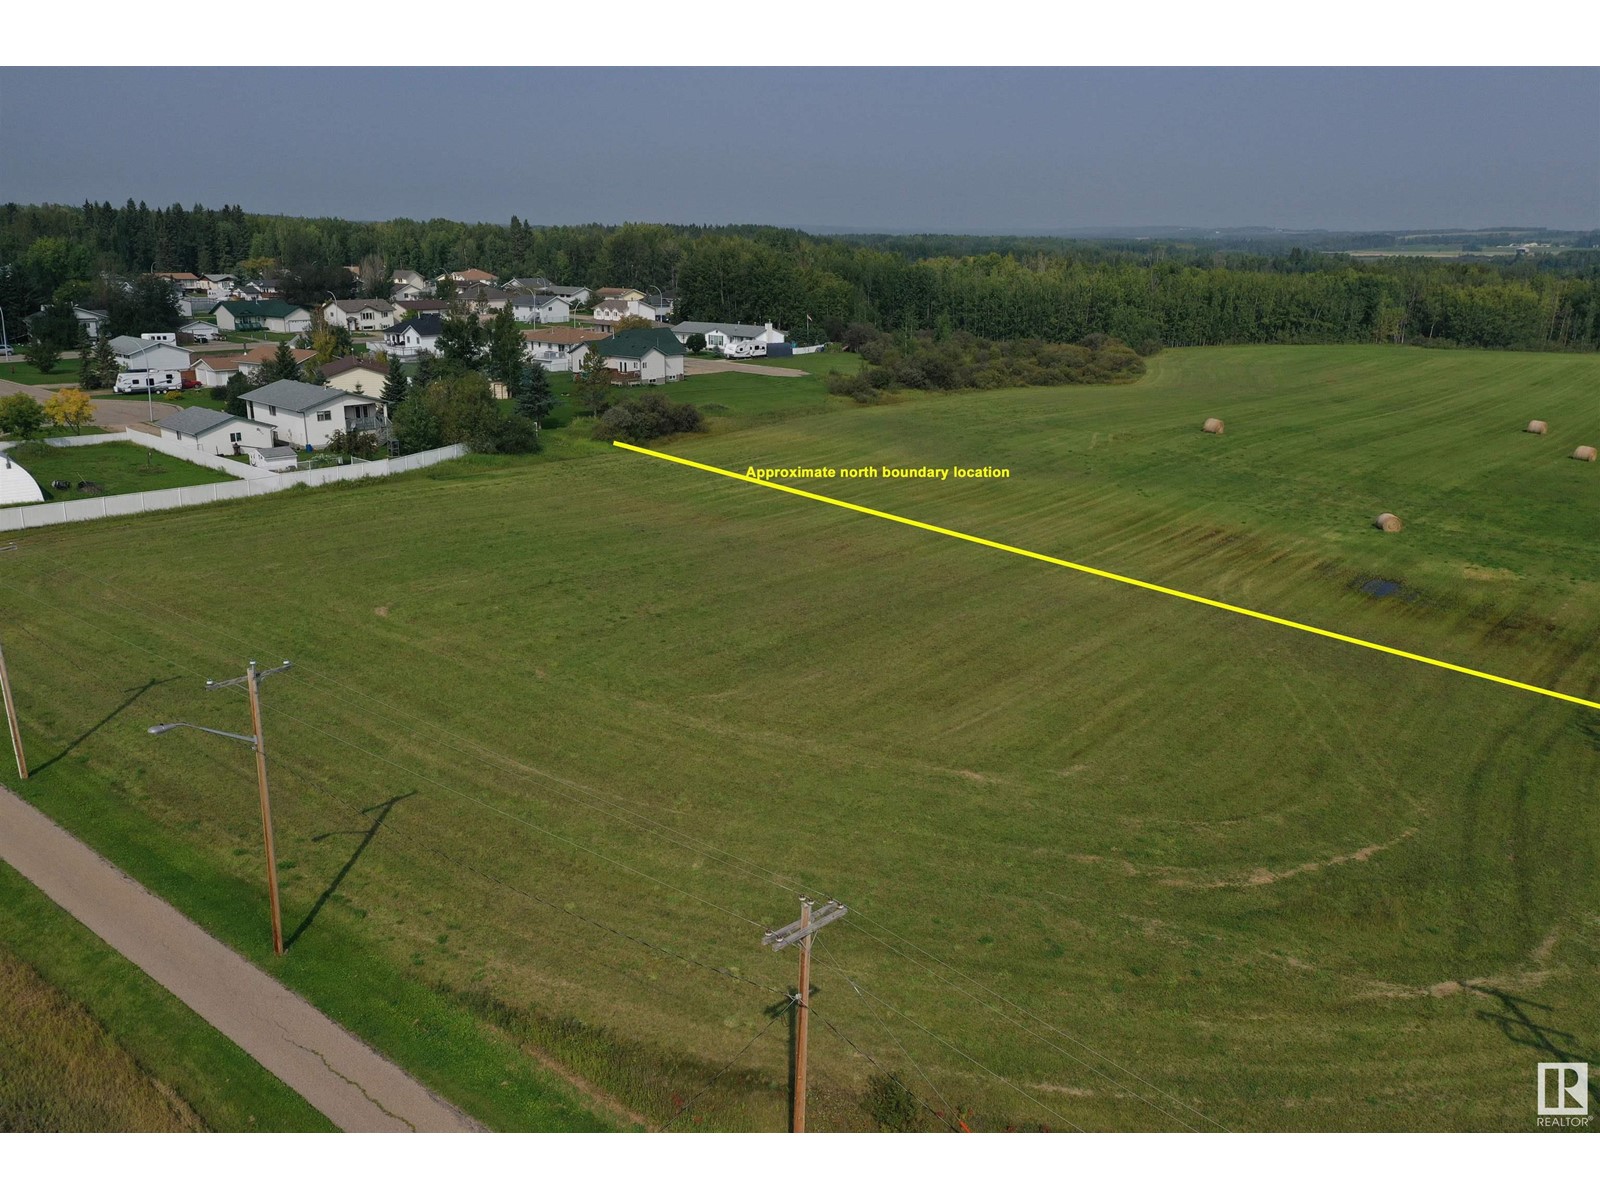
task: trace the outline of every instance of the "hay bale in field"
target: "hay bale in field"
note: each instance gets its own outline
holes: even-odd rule
[[[1544,435],[1549,431],[1546,422],[1539,420],[1531,420],[1526,427],[1525,432],[1538,435]]]
[[[1392,513],[1382,513],[1373,522],[1375,527],[1387,533],[1401,531],[1403,527],[1402,521]]]
[[[1203,425],[1203,432],[1216,435],[1220,435],[1224,433],[1224,422],[1216,418],[1208,418]]]
[[[1597,452],[1594,446],[1581,445],[1573,453],[1572,458],[1576,460],[1590,462],[1595,462],[1597,457]]]

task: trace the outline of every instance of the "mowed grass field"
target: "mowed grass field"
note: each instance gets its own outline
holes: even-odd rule
[[[270,968],[470,1110],[508,1128],[555,1121],[549,1068],[584,1076],[612,1125],[778,1130],[787,1110],[783,1009],[795,962],[760,945],[761,928],[795,919],[797,893],[846,901],[853,914],[819,936],[812,1023],[813,1128],[874,1128],[868,1082],[892,1071],[918,1096],[931,1129],[958,1113],[975,1129],[1532,1129],[1536,1062],[1596,1058],[1600,972],[1600,713],[619,451],[569,461],[455,464],[390,482],[29,533],[0,565],[8,656],[37,770],[22,794],[262,962],[265,908],[249,754],[217,738],[145,735],[157,720],[242,728],[244,697],[201,688],[255,658],[298,664],[265,686],[289,956]],[[1166,352],[1137,385],[961,395],[832,412],[662,447],[722,467],[994,465],[1005,480],[813,482],[804,488],[1590,698],[1600,697],[1600,473],[1565,456],[1600,437],[1600,359],[1298,346]],[[1408,522],[1399,536],[1369,528],[1386,509]],[[1222,439],[1198,432],[1208,415],[1228,422]]]

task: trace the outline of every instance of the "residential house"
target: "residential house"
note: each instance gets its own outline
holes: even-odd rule
[[[580,307],[588,303],[591,298],[591,292],[589,288],[558,285],[551,284],[541,290],[565,298],[574,309]]]
[[[173,440],[211,454],[222,456],[240,454],[248,447],[267,447],[273,444],[273,426],[259,421],[249,420],[207,408],[189,407],[159,419],[155,423],[160,430],[163,440]]]
[[[218,327],[226,331],[249,330],[264,330],[272,332],[293,333],[309,331],[312,325],[312,316],[306,308],[282,300],[224,301],[215,309]]]
[[[184,296],[179,298],[178,305],[181,314],[190,317],[198,317],[213,313],[221,301],[210,297]]]
[[[612,300],[645,299],[645,294],[637,289],[631,288],[623,288],[608,287],[595,290],[594,297],[597,303],[602,300]]]
[[[428,298],[412,300],[399,301],[396,307],[400,310],[397,316],[402,320],[412,317],[427,314],[443,314],[448,311],[451,302]]]
[[[443,318],[440,313],[432,312],[414,317],[385,331],[384,350],[390,357],[405,360],[415,359],[423,353],[436,354],[438,341],[442,330]]]
[[[615,322],[630,316],[657,322],[671,310],[672,302],[660,296],[653,300],[648,300],[635,293],[629,295],[606,297],[596,300],[592,309],[593,316],[598,320]]]
[[[421,284],[403,283],[397,282],[391,287],[390,299],[398,303],[416,300],[431,296],[431,288],[425,283]]]
[[[225,273],[206,273],[203,277],[208,298],[218,302],[238,297],[238,280],[234,275]]]
[[[323,316],[330,327],[343,327],[350,331],[388,329],[396,323],[398,310],[394,304],[384,299],[331,300],[323,309]]]
[[[570,305],[564,298],[550,293],[534,293],[536,294],[512,296],[511,304],[515,318],[520,322],[532,324],[564,324],[571,319]]]
[[[541,276],[528,278],[518,277],[507,281],[503,286],[509,292],[531,294],[548,292],[553,284],[548,278]]]
[[[392,272],[391,281],[395,288],[408,287],[418,289],[419,294],[426,293],[430,286],[427,279],[414,270],[403,268],[397,268]]]
[[[336,389],[289,380],[278,380],[242,395],[249,418],[272,425],[279,440],[288,444],[315,449],[324,446],[335,431],[372,431],[386,437],[387,417],[385,406],[375,398],[353,395]]]
[[[215,323],[197,320],[193,320],[179,327],[178,332],[180,339],[196,342],[210,342],[220,337],[220,331]]]
[[[580,370],[590,345],[607,339],[610,335],[605,331],[564,326],[538,328],[524,331],[523,336],[527,346],[527,355],[530,361],[542,364],[550,372],[564,372]]]
[[[93,341],[106,329],[109,316],[106,310],[91,309],[74,305],[74,316],[88,338]],[[37,312],[25,318],[24,323],[31,328],[32,324],[47,311],[44,306]]]
[[[381,395],[387,379],[384,369],[373,361],[354,356],[349,356],[328,362],[320,368],[324,385],[349,393],[375,397]]]
[[[125,371],[157,371],[168,370],[185,371],[191,367],[190,354],[186,350],[167,342],[147,340],[124,335],[110,340],[109,345],[116,359]]]
[[[498,277],[480,269],[470,268],[465,270],[447,273],[438,277],[436,282],[441,282],[447,278],[452,280],[459,285],[484,284],[493,285],[498,283]]]
[[[223,387],[241,368],[241,354],[201,354],[194,359],[193,368],[197,385],[204,387]]]
[[[690,336],[697,333],[704,337],[707,350],[729,357],[740,358],[765,356],[769,345],[786,341],[787,334],[773,326],[771,322],[760,325],[720,322],[683,322],[671,327],[674,333],[685,346]]]
[[[246,450],[247,462],[251,465],[277,472],[293,470],[298,468],[298,458],[296,450],[291,446],[271,446],[263,448],[252,447]]]
[[[187,272],[155,272],[155,277],[167,280],[178,290],[181,295],[203,297],[210,295],[208,281],[198,275]]]
[[[500,288],[485,284],[465,284],[458,289],[457,298],[471,310],[480,314],[500,312],[513,300],[511,294]]]
[[[684,377],[683,347],[670,329],[627,329],[614,334],[602,341],[594,343],[593,352],[602,355],[607,366],[618,373],[618,381],[625,384],[653,384],[677,381]]]

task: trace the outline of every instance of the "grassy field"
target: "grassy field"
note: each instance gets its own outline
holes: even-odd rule
[[[76,385],[79,375],[79,365],[77,359],[60,359],[54,370],[48,373],[42,373],[26,361],[17,361],[0,364],[0,397],[9,394],[8,385],[17,384],[51,386],[61,384]]]
[[[584,458],[452,463],[394,481],[26,534],[4,564],[7,654],[39,771],[22,793],[260,962],[263,919],[248,756],[218,739],[148,738],[156,720],[238,726],[241,700],[199,685],[252,657],[298,664],[268,685],[267,713],[290,955],[271,969],[471,1111],[510,1126],[505,1108],[546,1086],[541,1065],[580,1073],[613,1100],[609,1120],[684,1128],[781,1129],[785,1111],[784,997],[795,963],[760,946],[760,929],[794,919],[796,892],[845,900],[854,912],[819,938],[812,1050],[814,1127],[874,1128],[870,1080],[893,1072],[923,1101],[930,1128],[958,1109],[975,1129],[1532,1129],[1534,1063],[1596,1057],[1600,960],[1600,719],[1584,709],[594,445]],[[667,443],[667,450],[723,466],[995,466],[1008,480],[827,480],[802,487],[1583,696],[1600,696],[1600,473],[1565,456],[1600,437],[1600,359],[1309,346],[1168,351],[1139,384],[962,395],[832,412]],[[1407,520],[1399,536],[1369,528],[1385,509]],[[1198,432],[1208,415],[1228,421],[1222,439]]]
[[[46,501],[78,499],[90,495],[113,495],[230,481],[232,476],[125,442],[112,442],[89,446],[55,447],[36,442],[14,448],[8,455],[35,478]],[[86,492],[75,488],[78,481],[91,481],[100,485],[99,492]],[[50,484],[59,478],[75,486],[57,493]]]
[[[207,1129],[222,1131],[318,1131],[332,1128],[324,1117],[175,998],[63,912],[9,867],[0,863],[0,1131],[162,1132]]]

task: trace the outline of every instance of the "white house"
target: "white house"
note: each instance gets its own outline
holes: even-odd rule
[[[459,284],[465,284],[476,285],[480,284],[495,285],[498,281],[497,275],[475,268],[470,268],[460,271],[452,272],[438,277],[439,283],[448,278]]]
[[[649,300],[634,294],[596,300],[591,312],[597,320],[614,322],[630,316],[653,321],[659,320],[671,311],[672,302],[663,298]]]
[[[590,345],[606,339],[608,334],[597,330],[562,326],[558,327],[542,327],[524,331],[523,336],[527,346],[527,358],[553,372],[579,371]]]
[[[396,283],[391,290],[391,299],[396,302],[420,299],[431,295],[431,290],[426,284]]]
[[[427,313],[412,318],[387,330],[384,339],[384,349],[389,356],[407,360],[414,359],[423,353],[436,354],[438,341],[442,331],[443,317],[437,313]]]
[[[315,449],[324,446],[335,431],[370,430],[382,434],[387,424],[386,408],[375,398],[354,395],[335,389],[288,380],[279,380],[243,395],[250,419],[272,425],[278,439],[288,444]]]
[[[191,364],[189,352],[180,347],[163,341],[149,341],[124,335],[110,340],[110,347],[117,361],[126,370],[139,371],[188,370]]]
[[[551,284],[541,290],[559,296],[567,300],[570,306],[576,308],[588,303],[591,298],[591,291],[586,287],[578,287],[557,285]]]
[[[108,311],[90,309],[80,306],[74,306],[74,316],[88,338],[92,340],[97,338],[106,327],[108,316]],[[48,309],[41,307],[37,312],[25,318],[24,323],[31,328],[33,323],[45,314]]]
[[[626,329],[594,344],[593,351],[603,356],[608,367],[620,374],[619,382],[627,384],[648,384],[672,382],[684,378],[683,348],[671,331],[666,329]]]
[[[503,287],[509,292],[518,292],[532,294],[550,291],[551,281],[542,275],[534,277],[519,277],[508,280]]]
[[[227,301],[218,305],[215,311],[218,327],[225,331],[248,330],[265,330],[273,332],[296,333],[309,331],[312,324],[311,313],[303,307],[280,300],[255,300]]]
[[[197,342],[209,342],[220,338],[220,331],[214,323],[197,320],[193,320],[179,327],[178,334]]]
[[[786,341],[788,335],[768,322],[762,325],[715,322],[683,322],[672,327],[672,331],[681,343],[687,344],[688,338],[697,333],[705,337],[706,350],[737,358],[764,356],[769,345]]]
[[[569,303],[562,297],[548,293],[514,296],[511,302],[514,316],[518,322],[534,324],[563,324],[571,320],[571,309]]]
[[[237,294],[238,282],[235,276],[225,273],[206,273],[203,277],[205,281],[207,297],[218,302],[232,298]]]
[[[386,330],[395,324],[397,317],[397,307],[388,300],[380,299],[332,300],[323,309],[323,317],[331,328],[343,327],[350,331],[365,330]]]
[[[387,381],[386,373],[372,361],[351,356],[331,361],[321,367],[324,385],[346,392],[373,397],[380,396]]]
[[[208,387],[224,386],[240,368],[241,355],[210,355],[204,354],[196,357],[193,364],[197,386]]]
[[[199,407],[189,407],[159,419],[155,423],[160,429],[163,440],[172,440],[213,455],[226,456],[242,453],[249,447],[265,448],[273,444],[273,427],[263,422],[243,419],[227,413]]]

